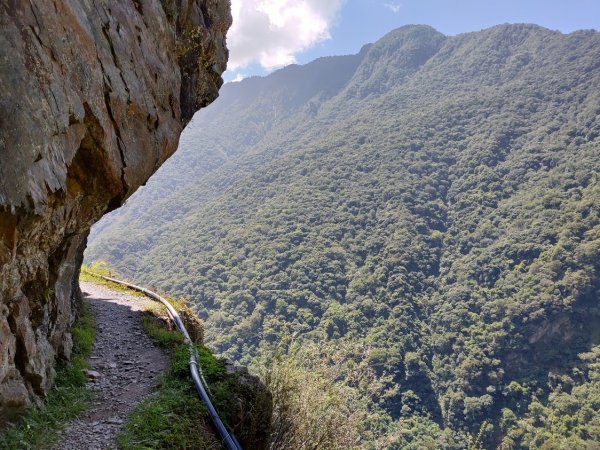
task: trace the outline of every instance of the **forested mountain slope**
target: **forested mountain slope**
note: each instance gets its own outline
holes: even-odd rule
[[[247,363],[263,346],[276,345],[285,337],[355,343],[369,347],[368,363],[386,384],[385,394],[371,397],[372,407],[384,411],[386,428],[400,430],[405,448],[463,448],[463,434],[482,432],[487,446],[503,444],[505,448],[587,448],[600,440],[600,310],[600,33],[588,30],[565,35],[532,25],[505,25],[449,38],[424,25],[399,28],[354,56],[328,58],[224,86],[220,100],[197,115],[178,152],[150,183],[92,235],[87,260],[104,260],[127,276],[188,298],[197,305],[215,349]],[[420,416],[411,435],[401,431]]]

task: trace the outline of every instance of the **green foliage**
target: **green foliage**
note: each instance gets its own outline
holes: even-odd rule
[[[180,333],[167,328],[165,322],[159,317],[146,313],[142,321],[144,329],[157,344],[170,351],[171,358],[169,370],[161,381],[157,392],[139,404],[128,419],[117,439],[120,449],[152,449],[156,448],[173,449],[219,449],[222,444],[215,437],[206,408],[199,398],[189,373],[189,348],[183,341]],[[223,421],[227,424],[236,398],[241,395],[237,380],[237,374],[228,374],[225,367],[225,361],[216,359],[203,345],[197,345],[196,349],[199,355],[198,362],[210,389],[211,399]]]
[[[59,362],[57,367],[54,387],[48,393],[47,397],[41,406],[33,406],[29,408],[14,426],[2,431],[0,438],[0,448],[15,450],[44,449],[49,448],[58,440],[59,432],[63,429],[67,422],[79,416],[88,406],[93,397],[91,391],[87,390],[85,385],[88,380],[84,370],[89,367],[86,362],[91,352],[95,334],[94,318],[88,305],[83,303],[79,312],[78,317],[71,330],[73,337],[73,351],[71,363]]]
[[[73,344],[72,353],[73,351],[73,362],[78,364],[82,361],[86,361],[92,351],[95,338],[95,322],[93,314],[88,304],[84,302],[81,306],[77,319],[71,328]]]
[[[359,448],[361,441],[361,434],[372,434],[371,428],[376,427],[380,415],[369,410],[369,399],[365,393],[385,395],[381,390],[382,386],[366,362],[367,349],[354,348],[352,345],[330,346],[323,344],[318,345],[310,344],[301,345],[293,344],[285,354],[279,349],[263,354],[254,368],[273,396],[274,413],[270,449],[309,449],[313,448],[336,449]]]
[[[161,347],[169,349],[178,344],[183,344],[184,341],[183,336],[179,331],[167,329],[159,319],[152,315],[146,313],[142,318],[142,323],[145,331],[154,342]]]
[[[151,449],[157,448],[172,449],[199,449],[219,448],[220,443],[215,443],[208,428],[210,422],[206,408],[198,397],[189,376],[188,363],[189,353],[186,345],[178,345],[171,338],[172,358],[170,372],[162,379],[158,392],[148,398],[138,405],[125,424],[123,429],[116,439],[119,445],[123,450],[144,448]],[[150,332],[151,338],[155,336]]]
[[[600,442],[600,346],[594,346],[590,352],[580,354],[579,358],[582,364],[570,374],[552,374],[550,378],[552,384],[552,388],[548,398],[541,401],[535,397],[528,406],[528,410],[519,421],[513,415],[506,425],[507,431],[502,443],[504,449],[585,449],[592,448]]]
[[[246,364],[292,336],[301,343],[352,342],[369,348],[368,364],[384,387],[385,396],[362,394],[380,417],[379,425],[362,429],[373,447],[386,440],[400,448],[464,448],[474,444],[485,447],[586,445],[595,439],[593,423],[584,418],[597,413],[598,378],[575,376],[589,369],[580,357],[600,342],[600,120],[598,105],[600,34],[589,30],[566,35],[529,25],[513,25],[447,38],[427,27],[403,27],[352,57],[327,58],[223,87],[221,100],[198,114],[177,155],[165,165],[148,186],[93,232],[87,260],[105,259],[129,277],[190,299],[206,323],[207,342],[218,352]],[[557,385],[573,387],[557,394]]]

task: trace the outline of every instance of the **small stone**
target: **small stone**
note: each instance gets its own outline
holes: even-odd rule
[[[102,376],[102,374],[100,372],[92,370],[85,370],[86,375],[91,379],[94,380],[100,379]]]
[[[229,376],[230,375],[236,372],[236,368],[233,362],[229,360],[227,360],[226,363],[226,372]]]

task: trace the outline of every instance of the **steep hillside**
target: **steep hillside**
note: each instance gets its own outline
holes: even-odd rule
[[[360,343],[370,347],[369,364],[387,385],[386,395],[371,397],[372,406],[387,414],[386,430],[396,431],[403,446],[464,447],[466,433],[483,435],[487,446],[503,443],[506,448],[536,448],[545,444],[577,449],[600,439],[598,376],[600,265],[600,34],[588,30],[565,35],[531,25],[505,25],[448,38],[425,26],[411,26],[395,30],[354,57],[327,58],[302,67],[289,67],[263,79],[250,79],[224,87],[224,102],[213,106],[228,122],[215,128],[198,118],[177,159],[165,166],[158,177],[95,235],[86,255],[91,260],[104,259],[127,276],[191,298],[207,323],[207,332],[218,351],[247,363],[262,348],[288,338]],[[412,435],[405,428],[417,417],[423,418]],[[197,164],[206,155],[214,155],[213,164]]]
[[[363,57],[363,52],[357,55],[323,58],[305,66],[290,66],[264,79],[257,77],[223,86],[218,102],[206,111],[201,109],[181,137],[179,150],[170,164],[154,176],[129,203],[127,208],[122,208],[106,216],[91,232],[88,255],[94,254],[96,248],[109,248],[128,269],[128,274],[136,271],[138,261],[162,232],[171,228],[173,221],[195,210],[224,191],[234,183],[276,157],[283,149],[255,149],[257,145],[287,134],[311,117],[311,111],[336,94],[344,87]],[[119,229],[129,228],[136,239],[132,240],[125,234],[104,234],[103,230],[112,227]]]

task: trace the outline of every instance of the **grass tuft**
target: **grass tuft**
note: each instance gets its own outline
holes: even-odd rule
[[[170,349],[177,345],[184,343],[183,335],[177,331],[167,329],[161,319],[154,317],[147,313],[142,318],[142,323],[145,330],[154,343],[163,348]]]
[[[124,450],[161,448],[162,449],[204,449],[213,448],[207,441],[205,434],[202,430],[206,425],[206,410],[203,404],[190,391],[188,381],[167,376],[163,381],[158,392],[141,403],[130,416],[117,438],[118,446]]]

